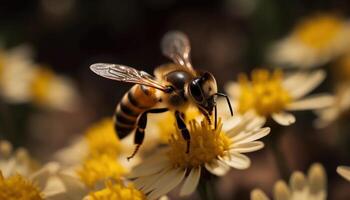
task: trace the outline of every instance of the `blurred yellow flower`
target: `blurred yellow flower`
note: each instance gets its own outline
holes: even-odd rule
[[[44,106],[48,108],[56,109],[60,110],[69,111],[74,108],[77,104],[78,96],[77,91],[73,83],[65,77],[57,75],[51,70],[47,68],[43,67],[37,67],[35,75],[31,84],[31,90],[32,98],[33,102],[40,106]]]
[[[86,186],[90,188],[94,188],[97,184],[111,178],[117,180],[128,171],[120,164],[118,162],[116,158],[109,155],[100,155],[95,157],[89,158],[87,158],[82,165],[82,167],[77,169],[77,173],[80,178],[80,179]]]
[[[267,118],[271,116],[278,124],[287,126],[295,122],[295,116],[285,111],[317,109],[324,108],[331,105],[334,101],[333,96],[326,94],[320,94],[308,97],[303,99],[304,96],[318,86],[325,79],[325,73],[321,70],[308,73],[309,72],[298,72],[288,76],[284,77],[282,72],[278,70],[271,73],[264,69],[253,70],[251,74],[251,80],[249,80],[247,75],[243,74],[239,75],[238,82],[232,82],[226,85],[226,91],[231,97],[232,102],[237,108],[239,113],[243,114],[249,111],[254,111],[258,116]]]
[[[337,173],[339,174],[347,180],[350,181],[350,167],[346,166],[338,166],[337,169]]]
[[[0,169],[2,172],[2,176],[7,177],[12,176],[19,173],[20,174],[26,176],[32,173],[38,169],[39,167],[38,163],[35,162],[28,154],[27,150],[23,148],[19,148],[14,151],[13,152],[12,144],[5,140],[0,140]]]
[[[244,153],[256,151],[263,148],[264,144],[257,140],[269,134],[270,128],[261,128],[265,121],[250,113],[248,113],[241,118],[234,117],[226,121],[227,125],[223,126],[220,119],[216,130],[205,120],[199,122],[194,120],[189,123],[189,129],[191,136],[191,144],[189,153],[185,153],[187,144],[181,135],[180,130],[176,130],[169,142],[169,146],[161,149],[154,153],[154,154],[132,170],[130,178],[135,178],[135,186],[145,193],[149,199],[156,199],[169,192],[183,181],[180,191],[180,195],[183,196],[193,193],[197,186],[199,181],[202,167],[204,167],[213,174],[220,176],[224,175],[229,171],[230,167],[238,169],[247,169],[250,165],[250,159],[242,153]]]
[[[121,154],[122,148],[121,144],[117,136],[116,135],[114,128],[114,123],[112,119],[110,118],[105,118],[94,124],[88,129],[84,135],[85,135],[85,140],[87,141],[88,149],[89,153],[88,151],[89,156],[97,156],[106,154],[111,156],[114,157]]]
[[[321,65],[342,54],[349,48],[350,40],[347,38],[350,33],[350,25],[346,20],[338,16],[329,14],[319,14],[304,19],[297,24],[288,36],[275,44],[268,56],[270,60],[279,65],[288,65],[296,67],[313,67]]]
[[[127,157],[133,146],[127,147],[118,139],[114,130],[114,124],[112,118],[105,118],[90,126],[82,137],[77,140],[70,146],[57,152],[55,156],[58,161],[63,163],[73,169],[73,174],[76,174],[84,185],[89,188],[94,188],[109,178],[118,179],[129,172],[134,165],[139,162],[139,157],[135,157],[131,162],[127,162]]]
[[[11,157],[12,148],[11,144],[5,141],[0,141],[0,199],[7,199],[11,200],[18,199],[28,200],[35,199],[66,199],[71,196],[74,199],[81,199],[86,192],[82,185],[77,178],[64,171],[59,164],[54,162],[48,163],[41,167],[37,165],[33,166],[33,162],[24,149],[20,149],[16,150],[15,155]]]
[[[290,185],[288,186],[285,182],[281,180],[275,183],[273,194],[275,200],[325,200],[327,196],[327,179],[325,171],[321,164],[313,164],[310,168],[308,174],[307,179],[303,173],[298,171],[293,173],[289,181]],[[256,189],[251,192],[251,200],[270,200],[267,196],[261,189]]]
[[[7,200],[42,200],[43,198],[41,192],[37,186],[33,183],[22,176],[20,175],[15,175],[5,179],[0,170],[0,199]]]
[[[146,198],[144,194],[140,191],[134,188],[134,186],[130,184],[126,186],[122,181],[119,181],[115,183],[109,180],[110,181],[106,181],[106,187],[103,189],[93,192],[87,197],[83,200],[110,200],[114,199],[127,200],[146,200]]]
[[[76,166],[82,164],[86,158],[97,157],[101,155],[107,155],[114,158],[118,159],[121,163],[124,166],[128,169],[132,166],[139,161],[139,157],[136,157],[129,162],[126,162],[126,158],[133,150],[133,146],[130,141],[125,142],[118,139],[114,130],[114,124],[112,118],[104,118],[93,124],[87,129],[83,136],[76,139],[74,141],[71,145],[60,150],[54,156],[56,160],[69,166]]]

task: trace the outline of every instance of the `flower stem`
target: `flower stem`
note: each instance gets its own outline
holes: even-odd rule
[[[290,171],[288,167],[287,162],[284,155],[279,146],[279,141],[283,133],[283,128],[281,127],[279,127],[275,129],[274,133],[272,133],[272,136],[270,141],[270,145],[275,157],[277,166],[281,177],[282,178],[285,180],[287,180],[289,179]]]
[[[201,198],[201,200],[213,200],[217,199],[217,195],[215,194],[214,181],[215,177],[211,174],[205,170],[203,170],[203,174],[199,182],[199,184],[197,190]]]

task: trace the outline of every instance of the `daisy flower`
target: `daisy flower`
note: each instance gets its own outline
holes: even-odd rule
[[[133,149],[130,147],[125,147],[115,134],[113,120],[110,118],[105,118],[92,125],[86,132],[83,137],[79,138],[74,144],[56,153],[55,157],[58,162],[64,163],[64,165],[69,167],[72,171],[87,188],[91,189],[95,188],[108,179],[118,179],[129,172],[132,167],[140,161],[139,157],[135,157],[129,163],[126,158]]]
[[[106,185],[103,189],[96,191],[92,192],[87,196],[83,199],[86,200],[100,200],[113,199],[134,200],[146,200],[146,196],[140,191],[135,188],[132,184],[127,185],[122,182],[121,180],[113,183],[111,180],[107,180],[109,181],[106,181]]]
[[[350,181],[350,167],[346,166],[338,166],[337,169],[337,173],[343,177],[347,180]]]
[[[31,55],[33,51],[27,46],[23,45],[10,49],[11,50],[0,49],[0,94],[3,99],[7,102],[12,103],[22,103],[29,102],[31,98],[30,86],[35,76],[35,71],[33,67],[34,63]]]
[[[339,16],[328,14],[319,14],[304,19],[297,24],[288,36],[280,40],[274,45],[269,53],[268,58],[276,64],[284,66],[291,66],[305,68],[319,66],[344,53],[349,47],[350,41],[348,37],[350,33],[350,26],[349,22]]]
[[[56,75],[53,71],[45,67],[37,67],[35,70],[35,75],[31,84],[31,88],[32,101],[37,105],[52,109],[67,111],[69,111],[77,106],[78,97],[77,93],[78,93],[73,82],[66,77],[60,75]]]
[[[83,188],[81,183],[79,182],[73,177],[60,171],[58,163],[49,163],[42,168],[36,172],[26,176],[22,175],[18,173],[8,177],[4,177],[0,169],[0,199],[13,200],[21,199],[30,200],[40,200],[45,199],[50,200],[67,199],[71,200],[76,199],[81,199],[87,191]]]
[[[136,187],[146,194],[149,199],[156,199],[172,190],[183,181],[180,191],[180,196],[188,195],[194,192],[198,184],[203,168],[216,175],[221,176],[227,173],[231,167],[242,170],[247,169],[250,165],[250,159],[242,153],[257,151],[265,146],[259,139],[269,134],[270,128],[261,128],[266,121],[250,113],[248,113],[241,118],[234,117],[222,124],[220,119],[216,130],[205,120],[198,122],[194,120],[189,123],[189,128],[191,139],[190,152],[186,154],[186,141],[181,137],[181,132],[177,129],[169,140],[168,146],[160,149],[138,166],[133,169],[129,178],[134,179],[134,183]]]
[[[322,165],[318,164],[313,164],[310,168],[306,179],[305,175],[301,172],[294,172],[291,177],[289,181],[289,187],[287,183],[281,180],[277,182],[274,187],[273,195],[274,199],[279,200],[325,200],[327,196],[326,186],[327,184],[327,179],[325,171]],[[267,196],[261,189],[256,189],[251,192],[251,200],[270,200]]]
[[[349,82],[347,83],[342,83],[337,86],[335,94],[335,98],[333,102],[329,107],[315,111],[318,117],[315,122],[315,126],[319,128],[323,128],[335,121],[345,113],[349,111],[350,105],[350,84]]]
[[[33,200],[48,199],[78,199],[77,196],[81,198],[86,191],[84,189],[82,184],[74,177],[65,172],[58,163],[49,163],[40,168],[37,164],[33,168],[33,161],[24,149],[18,149],[11,156],[12,148],[11,144],[5,141],[0,141],[0,151],[1,155],[0,164],[0,199],[14,200],[17,199]]]
[[[32,102],[38,105],[47,108],[68,111],[76,107],[78,99],[77,90],[71,80],[63,76],[57,75],[52,71],[44,67],[36,65],[32,58],[32,50],[27,46],[22,45],[9,50],[0,49],[0,94],[8,103],[23,103]]]
[[[112,118],[104,118],[91,125],[85,132],[82,137],[77,138],[72,144],[58,151],[54,156],[57,161],[66,165],[77,165],[82,163],[86,157],[97,157],[101,155],[107,155],[111,157],[122,157],[126,158],[128,156],[126,154],[132,151],[132,147],[129,147],[121,142],[116,135],[114,128],[114,124]]]
[[[82,166],[77,168],[76,172],[82,183],[83,182],[87,188],[91,188],[92,189],[97,187],[101,183],[108,179],[112,179],[117,180],[127,173],[127,168],[118,162],[118,161],[115,157],[111,157],[107,155],[100,155],[97,157],[87,158],[82,164]]]
[[[1,169],[3,177],[8,177],[14,175],[18,173],[26,176],[32,173],[37,170],[39,166],[29,155],[26,149],[22,148],[19,148],[14,151],[11,143],[5,140],[0,140],[0,171]]]
[[[271,116],[274,120],[281,125],[287,126],[294,123],[295,119],[294,115],[288,112],[289,111],[316,109],[324,108],[331,105],[334,99],[330,94],[319,94],[303,98],[308,93],[317,87],[325,78],[325,72],[320,70],[312,72],[297,72],[285,77],[280,69],[272,72],[264,69],[256,69],[251,74],[251,80],[248,79],[248,75],[244,74],[240,74],[237,82],[232,82],[227,85],[226,90],[231,97],[232,103],[237,109],[238,113],[243,114],[249,111],[254,111],[258,116],[266,118]]]

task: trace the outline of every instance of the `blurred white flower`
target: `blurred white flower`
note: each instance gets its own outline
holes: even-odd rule
[[[148,199],[156,199],[164,195],[183,182],[180,191],[181,196],[189,195],[194,192],[197,187],[203,168],[216,175],[221,176],[227,173],[231,167],[242,170],[247,169],[250,165],[250,159],[243,154],[261,149],[265,145],[260,141],[256,141],[269,134],[270,128],[261,128],[266,121],[250,113],[248,113],[242,117],[233,117],[226,121],[224,125],[219,121],[217,129],[215,129],[205,120],[198,122],[194,120],[190,122],[189,130],[191,136],[189,153],[186,153],[187,143],[182,137],[180,130],[177,129],[168,142],[169,146],[160,149],[138,166],[133,169],[129,178],[135,179],[134,183],[136,187],[146,194]]]
[[[32,69],[34,64],[31,56],[32,50],[28,46],[22,45],[9,50],[0,49],[0,94],[6,102],[15,103],[24,103],[30,101],[31,97],[30,87],[33,80],[35,76],[35,70]]]
[[[347,180],[350,181],[350,167],[346,166],[338,166],[337,169],[337,173],[343,177]]]
[[[57,75],[52,71],[47,68],[37,65],[33,60],[32,55],[32,50],[27,46],[22,45],[9,50],[0,49],[0,95],[6,102],[13,103],[25,103],[32,102],[38,105],[46,108],[69,111],[79,105],[78,102],[78,93],[76,88],[72,81],[67,78],[60,75]]]
[[[350,42],[349,38],[350,32],[350,23],[344,19],[335,15],[327,14],[319,14],[304,19],[298,23],[291,33],[287,37],[282,39],[275,44],[269,52],[268,59],[279,66],[290,66],[304,68],[316,67],[321,65],[342,54],[349,49]]]
[[[89,188],[95,188],[108,179],[112,179],[117,180],[129,172],[136,164],[140,162],[140,157],[136,156],[129,163],[126,158],[133,150],[133,146],[127,146],[118,139],[114,130],[114,124],[112,118],[105,118],[94,124],[87,130],[83,137],[79,138],[70,146],[58,151],[55,155],[55,160],[63,164],[71,169],[72,173],[76,174],[83,183]]]
[[[67,111],[74,109],[78,106],[78,92],[74,85],[72,81],[65,77],[58,75],[54,74],[54,72],[44,67],[37,67],[35,70],[35,75],[32,81],[31,86],[31,97],[33,102],[38,105],[47,108],[60,110]]]
[[[315,126],[319,128],[323,128],[330,124],[336,120],[341,116],[348,111],[349,111],[350,105],[350,85],[349,81],[348,83],[343,82],[337,86],[335,94],[335,98],[331,106],[323,109],[317,110],[314,112],[316,113],[318,117],[315,122]]]
[[[22,175],[26,176],[32,173],[37,170],[39,166],[28,154],[27,150],[23,148],[19,148],[14,151],[13,150],[12,144],[5,140],[0,140],[0,169],[2,172],[2,174],[5,178],[14,175],[18,173]]]
[[[327,179],[325,171],[322,165],[318,164],[314,164],[310,167],[307,178],[305,176],[302,172],[294,172],[291,177],[289,183],[288,187],[287,183],[281,180],[277,182],[274,187],[273,196],[275,200],[325,200],[327,196]],[[251,192],[251,200],[270,200],[267,196],[261,189],[256,189]]]
[[[227,84],[226,89],[227,93],[230,95],[232,103],[239,113],[243,114],[249,111],[254,111],[259,116],[264,118],[271,117],[278,123],[281,125],[287,126],[295,122],[295,116],[287,111],[308,110],[314,110],[328,107],[335,101],[332,95],[323,93],[303,98],[304,96],[316,88],[325,78],[325,71],[319,70],[312,72],[297,72],[284,77],[282,71],[276,69],[272,74],[268,70],[260,69],[258,70],[254,70],[251,74],[251,80],[249,80],[247,75],[243,74],[240,75],[237,82],[232,82]],[[223,107],[224,105],[219,106]]]
[[[34,168],[32,163],[33,161],[23,149],[18,149],[15,153],[11,154],[12,150],[11,144],[5,141],[0,141],[0,151],[1,155],[0,164],[0,199],[13,200],[18,199],[35,200],[46,199],[50,200],[67,199],[81,199],[87,192],[78,179],[70,174],[65,172],[58,163],[49,163],[39,169],[39,166]]]

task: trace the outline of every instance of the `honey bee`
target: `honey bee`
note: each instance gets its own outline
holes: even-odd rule
[[[190,147],[190,133],[186,126],[184,119],[185,117],[184,112],[188,106],[195,105],[211,124],[211,118],[214,109],[215,115],[215,129],[217,124],[217,112],[216,99],[218,95],[226,98],[232,116],[233,114],[232,108],[228,96],[222,93],[218,93],[216,80],[210,72],[194,70],[190,61],[190,45],[189,40],[184,33],[177,31],[173,31],[166,34],[161,41],[161,47],[162,53],[173,61],[173,63],[162,65],[156,68],[153,76],[146,72],[137,70],[131,67],[117,64],[97,63],[90,66],[91,70],[100,76],[117,81],[133,83],[135,84],[123,97],[121,101],[117,106],[114,116],[114,122],[117,135],[121,139],[125,137],[135,130],[134,141],[135,145],[135,149],[131,156],[128,157],[128,160],[136,154],[144,139],[147,122],[147,114],[152,113],[162,113],[168,111],[173,111],[175,115],[176,123],[181,133],[183,138],[187,143],[186,153],[189,153]]]

